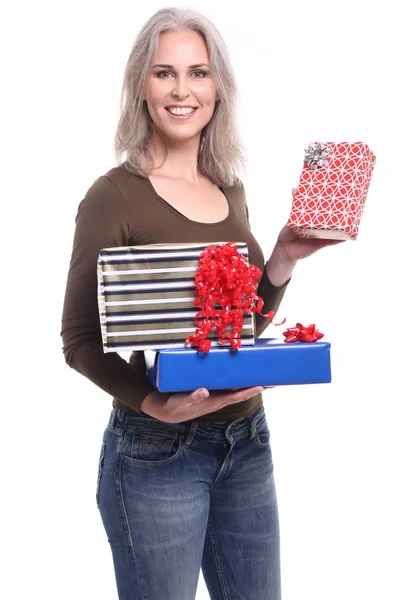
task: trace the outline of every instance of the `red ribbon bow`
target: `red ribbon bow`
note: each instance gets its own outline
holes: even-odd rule
[[[186,338],[185,345],[189,344],[193,347],[198,347],[200,352],[208,352],[211,347],[211,342],[207,336],[213,329],[217,330],[219,344],[230,344],[233,350],[241,348],[241,334],[245,314],[257,313],[264,317],[269,318],[272,324],[274,312],[270,311],[264,315],[261,312],[265,302],[255,292],[262,273],[255,265],[249,264],[239,251],[237,245],[233,242],[229,242],[220,246],[210,245],[201,254],[199,260],[199,267],[195,277],[196,295],[194,306],[201,307],[195,318],[195,322],[197,326],[196,332]],[[226,328],[231,323],[231,334],[225,333]],[[218,305],[222,308],[218,309],[214,306]],[[273,325],[280,325],[284,323],[285,319],[281,323]]]
[[[285,342],[290,343],[298,341],[303,342],[314,342],[321,338],[325,335],[316,329],[315,324],[312,324],[305,328],[301,323],[296,323],[296,327],[292,328],[288,328],[283,334],[285,337]]]

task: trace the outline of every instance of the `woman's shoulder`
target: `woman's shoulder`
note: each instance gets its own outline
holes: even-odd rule
[[[128,185],[132,186],[139,185],[143,182],[144,178],[137,175],[132,172],[126,167],[126,163],[121,163],[121,164],[108,170],[108,171],[102,175],[107,178],[117,185],[122,185],[120,186]]]
[[[136,191],[141,191],[146,188],[146,183],[144,178],[131,172],[131,171],[126,168],[125,163],[112,168],[102,175],[101,178],[105,179],[112,183],[119,191],[124,198],[129,197]]]
[[[244,185],[242,179],[237,176],[236,177],[233,182],[224,186],[222,186],[225,191],[235,195],[242,195],[244,192]]]
[[[131,198],[137,196],[137,191],[142,196],[147,187],[146,182],[144,178],[134,174],[127,169],[123,162],[120,166],[113,167],[95,179],[86,192],[84,202],[85,205],[109,203],[110,202],[126,201],[127,198]]]

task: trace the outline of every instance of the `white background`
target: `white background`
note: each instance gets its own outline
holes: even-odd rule
[[[278,315],[291,322],[315,323],[332,344],[332,384],[276,388],[263,394],[271,438],[281,523],[283,600],[398,600],[400,596],[399,567],[399,486],[398,297],[397,293],[399,201],[397,175],[399,159],[399,36],[393,1],[346,1],[236,2],[204,0],[194,7],[214,22],[227,43],[241,92],[240,118],[249,166],[243,175],[253,230],[267,257],[290,212],[292,187],[297,186],[305,147],[312,141],[365,141],[378,157],[357,241],[322,250],[298,265]],[[0,597],[10,600],[23,598],[112,600],[117,598],[111,554],[95,501],[97,466],[102,437],[111,408],[111,397],[64,364],[60,334],[61,313],[78,204],[94,180],[115,165],[112,148],[123,72],[136,32],[155,11],[169,4],[153,2],[71,0],[67,2],[21,2],[3,12],[1,42],[3,82],[2,103],[2,320],[3,388],[1,545],[3,558]],[[196,600],[209,599],[202,574]]]

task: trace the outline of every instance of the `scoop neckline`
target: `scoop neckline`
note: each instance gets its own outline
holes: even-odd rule
[[[232,211],[231,204],[230,200],[226,192],[224,187],[218,186],[226,198],[228,203],[228,207],[229,211],[227,217],[220,221],[211,223],[207,223],[193,220],[186,216],[182,213],[176,209],[168,202],[158,194],[151,181],[149,177],[146,177],[145,179],[153,194],[161,204],[165,207],[176,216],[182,220],[193,224],[202,226],[207,227],[213,227],[221,225],[225,223],[230,219]]]

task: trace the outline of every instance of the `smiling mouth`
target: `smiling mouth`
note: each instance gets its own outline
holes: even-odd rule
[[[185,120],[190,118],[193,116],[197,109],[197,107],[193,107],[192,110],[188,111],[184,111],[172,112],[169,108],[165,107],[165,109],[172,118],[179,120]]]
[[[174,106],[170,107],[165,107],[168,112],[171,112],[171,114],[190,114],[196,110],[198,108],[196,107],[185,107]],[[172,112],[172,110],[176,110],[179,112]]]

